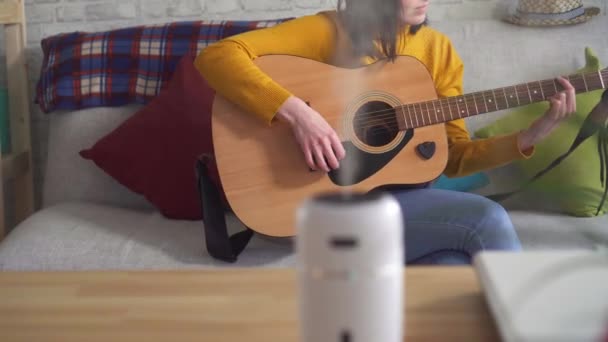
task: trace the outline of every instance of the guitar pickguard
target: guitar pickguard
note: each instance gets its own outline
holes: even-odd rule
[[[408,129],[398,145],[388,151],[381,153],[370,153],[359,149],[350,141],[342,142],[347,155],[340,163],[340,168],[330,171],[328,175],[332,182],[339,186],[350,186],[358,183],[370,177],[380,170],[392,160],[408,143],[412,138],[414,134],[414,129]]]

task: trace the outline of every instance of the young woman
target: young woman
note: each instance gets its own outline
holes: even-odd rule
[[[338,66],[366,65],[383,58],[393,59],[399,55],[409,55],[418,59],[427,67],[440,97],[462,95],[463,64],[448,37],[428,26],[426,16],[430,0],[340,0],[336,11],[324,12],[291,20],[271,28],[252,31],[225,39],[205,48],[195,60],[195,65],[202,75],[217,92],[267,123],[282,119],[289,123],[307,164],[313,169],[327,172],[338,167],[345,154],[337,134],[319,113],[264,74],[252,61],[259,56],[270,54],[294,55]],[[424,264],[468,264],[475,253],[483,249],[506,250],[520,250],[521,246],[509,216],[500,205],[484,197],[469,193],[424,188],[420,189],[391,191],[401,205],[406,225],[406,262]],[[562,120],[575,111],[575,92],[571,84],[563,78],[558,78],[564,90],[550,99],[550,109],[526,130],[509,135],[480,140],[471,140],[464,121],[460,119],[446,123],[449,153],[445,175],[456,177],[501,166],[517,159],[531,157],[536,144],[549,134]]]

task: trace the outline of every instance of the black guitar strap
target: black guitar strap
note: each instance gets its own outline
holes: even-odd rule
[[[208,253],[213,257],[220,260],[233,263],[237,261],[239,255],[244,249],[253,235],[253,230],[247,227],[242,231],[229,236],[225,218],[225,209],[222,203],[218,186],[209,178],[209,169],[213,156],[206,154],[196,160],[196,173],[199,196],[203,214],[205,242]]]
[[[608,89],[603,92],[601,99],[588,115],[582,125],[570,148],[563,154],[550,163],[547,167],[540,171],[523,185],[515,191],[487,196],[489,198],[499,202],[505,200],[516,193],[522,191],[533,182],[557,166],[579,146],[584,141],[598,132],[598,152],[600,160],[600,179],[604,192],[596,212],[596,217],[603,207],[608,191],[608,187],[606,183],[608,176]]]

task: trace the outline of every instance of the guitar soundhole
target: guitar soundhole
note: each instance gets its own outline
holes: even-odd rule
[[[353,124],[354,124],[354,131],[359,140],[370,146],[378,147],[386,145],[393,141],[399,132],[394,109],[393,107],[386,103],[378,101],[373,101],[365,104],[355,113]]]

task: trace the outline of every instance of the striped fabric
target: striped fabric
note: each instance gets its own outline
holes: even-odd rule
[[[148,25],[98,32],[75,32],[58,34],[42,40],[43,60],[37,85],[35,100],[45,114],[60,109],[71,110],[99,106],[118,106],[130,103],[147,103],[165,88],[180,58],[188,53],[194,56],[206,46],[221,39],[247,31],[273,26],[289,19],[281,19],[261,21],[198,21],[176,22],[159,25]]]

